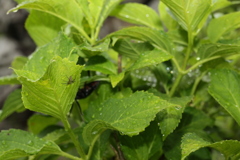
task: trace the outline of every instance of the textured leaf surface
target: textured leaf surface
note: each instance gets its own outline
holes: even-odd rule
[[[157,124],[156,122],[152,122],[150,126],[145,129],[145,131],[140,133],[139,135],[131,137],[127,136],[121,136],[120,138],[121,148],[123,152],[124,156],[127,160],[135,160],[150,159],[156,154],[160,155],[160,150],[163,144],[161,136],[161,133],[157,126]]]
[[[148,52],[142,53],[138,59],[136,61],[128,70],[134,70],[139,69],[144,67],[158,64],[168,60],[172,58],[172,57],[173,56],[164,50],[159,49],[155,48],[154,50]]]
[[[150,43],[156,47],[162,49],[171,54],[172,53],[174,52],[174,48],[172,43],[165,32],[149,28],[143,27],[128,27],[130,28],[125,28],[120,30],[113,33],[106,37],[109,37],[122,36],[127,37],[134,38],[139,40],[146,41]]]
[[[17,75],[10,75],[8,76],[0,77],[0,85],[7,85],[16,84],[20,84],[20,83],[17,79]]]
[[[4,159],[5,160],[28,156],[38,154],[61,154],[62,151],[60,149],[56,144],[50,141],[46,141],[39,138],[25,131],[12,129],[11,130],[1,131],[0,136],[0,144],[1,142],[0,149],[0,159]]]
[[[77,65],[73,62],[71,62],[66,59],[62,59],[58,56],[50,65],[47,69],[46,74],[39,80],[35,82],[29,80],[21,76],[19,79],[23,85],[22,92],[22,96],[23,102],[25,107],[31,110],[47,114],[60,119],[68,113],[74,100],[80,84],[80,75],[82,67]]]
[[[114,44],[113,49],[115,50],[120,54],[128,57],[135,60],[136,59],[138,59],[140,54],[142,53],[153,49],[153,46],[147,42],[134,42],[132,39],[128,38],[121,38]]]
[[[2,121],[3,120],[14,112],[16,112],[16,111],[25,109],[22,102],[21,95],[21,91],[22,90],[18,89],[16,90],[11,93],[10,94],[6,100],[1,111],[0,117],[0,121]]]
[[[89,9],[92,16],[94,20],[94,24],[93,28],[98,27],[100,27],[101,26],[103,22],[114,8],[123,0],[89,0]]]
[[[179,124],[182,117],[183,111],[184,111],[187,104],[188,103],[190,102],[192,98],[190,97],[182,97],[180,98],[176,97],[170,98],[163,94],[162,94],[156,90],[152,89],[149,90],[150,93],[154,93],[154,95],[158,96],[165,100],[174,105],[174,107],[170,107],[163,110],[159,112],[157,116],[157,120],[159,123],[160,128],[164,139],[171,133],[175,130],[178,125]]]
[[[36,114],[35,114],[29,118],[28,121],[28,130],[34,134],[36,135],[40,133],[43,129],[50,125],[56,124],[59,120],[53,117],[49,116],[42,115]]]
[[[240,112],[240,98],[239,100],[240,94],[240,77],[238,73],[234,71],[225,69],[226,70],[215,70],[212,72],[211,81],[208,91],[221,106],[225,108],[228,112],[237,122],[240,126],[240,116],[239,118]]]
[[[189,154],[203,147],[211,147],[218,150],[219,151],[224,154],[225,158],[227,159],[238,160],[240,157],[239,148],[240,150],[240,142],[235,140],[228,140],[212,143],[203,137],[200,136],[194,133],[188,133],[184,135],[182,139],[182,146],[181,144],[182,152],[182,160],[186,158]]]
[[[240,45],[236,44],[223,44],[217,43],[219,44],[205,44],[200,47],[198,51],[199,56],[200,60],[205,60],[203,59],[211,58],[211,59],[215,57],[215,58],[219,58],[223,56],[227,56],[240,53]]]
[[[240,16],[240,12],[234,12],[236,13],[231,13],[223,16],[219,18],[211,20],[211,22],[209,24],[207,32],[208,34],[209,39],[213,42],[215,42],[221,38],[224,34],[233,30],[240,27],[240,19],[238,17]]]
[[[160,1],[163,2],[171,11],[179,24],[187,31],[195,33],[195,34],[199,32],[202,27],[203,26],[206,19],[210,13],[211,11],[211,6],[212,0],[200,0],[202,1],[196,0],[164,0]]]
[[[160,19],[157,13],[151,8],[145,5],[137,3],[128,3],[124,4],[117,6],[113,12],[112,11],[111,15],[115,16],[120,19],[130,23],[147,26],[153,28],[158,29],[162,29]]]
[[[182,138],[184,134],[191,132],[196,132],[202,134],[205,127],[207,126],[211,126],[213,122],[212,121],[208,116],[201,111],[191,107],[186,107],[184,113],[183,112],[181,121],[178,126],[173,133],[168,136],[165,140],[164,151],[165,155],[168,159],[179,160],[181,159],[181,138]]]
[[[57,55],[63,58],[67,58],[72,61],[77,62],[77,55],[73,53],[73,49],[75,45],[69,38],[62,34],[60,34],[57,38],[47,45],[40,47],[34,52],[22,70],[14,70],[18,76],[23,76],[33,80],[37,80],[41,77],[42,77],[53,58]]]
[[[110,77],[111,83],[113,88],[116,87],[117,84],[124,78],[125,72],[121,72],[121,73],[114,75],[116,74],[112,74],[108,77]]]
[[[37,46],[41,46],[48,43],[53,39],[58,36],[58,34],[61,29],[61,28],[66,22],[63,21],[63,20],[56,17],[45,12],[38,11],[36,10],[32,10],[29,15],[27,20],[25,24],[25,26],[27,30],[31,37],[37,45]]]
[[[82,25],[83,13],[81,9],[77,3],[75,2],[77,1],[61,0],[62,1],[54,0],[34,0],[36,1],[29,0],[25,0],[25,1],[21,3],[16,7],[12,9],[9,11],[7,12],[16,11],[19,9],[31,9],[43,12],[55,16],[63,21],[70,24],[76,28],[80,33],[82,33],[85,38],[87,38],[88,37],[84,30],[83,31]]]
[[[98,108],[94,111],[88,110],[91,112],[94,119],[103,121],[110,129],[113,129],[130,136],[137,135],[147,127],[154,118],[159,111],[168,107],[174,106],[168,102],[157,97],[152,94],[145,92],[137,92],[131,95],[121,98],[115,98],[113,97],[106,100],[99,104],[98,103]],[[93,130],[87,134],[90,134],[95,131]],[[95,123],[88,124],[94,126]]]
[[[116,74],[117,70],[116,66],[110,61],[104,57],[102,56],[95,56],[90,58],[89,57],[88,63],[87,61],[85,68],[84,66],[84,70],[88,70],[102,72],[100,73],[107,74]]]

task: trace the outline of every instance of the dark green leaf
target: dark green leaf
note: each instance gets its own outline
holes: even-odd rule
[[[148,51],[153,49],[153,46],[147,42],[136,42],[129,38],[121,38],[117,40],[117,41],[114,45],[113,49],[117,51],[120,54],[128,57],[135,60],[136,58],[137,60],[140,54],[141,56],[141,53]]]
[[[1,111],[0,117],[0,121],[4,120],[7,117],[13,113],[19,110],[23,110],[24,108],[23,103],[21,97],[21,91],[22,90],[18,89],[14,91],[8,96],[8,97],[5,102]]]
[[[161,149],[163,144],[161,136],[161,133],[157,126],[157,124],[156,122],[152,122],[149,127],[146,128],[145,131],[140,133],[139,135],[131,137],[127,136],[121,136],[120,138],[121,148],[123,152],[124,156],[127,160],[135,160],[150,159],[156,154],[158,154],[158,157],[161,153]],[[156,158],[154,159],[156,160],[160,157]]]

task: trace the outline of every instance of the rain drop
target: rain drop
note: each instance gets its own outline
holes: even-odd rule
[[[149,17],[149,14],[146,14],[146,17]]]
[[[93,135],[97,134],[97,131],[93,131],[92,134]]]
[[[26,143],[30,146],[33,146],[34,144],[32,140],[30,140]]]

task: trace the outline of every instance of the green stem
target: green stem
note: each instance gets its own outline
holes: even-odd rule
[[[65,157],[66,157],[72,160],[83,160],[83,159],[72,155],[64,152],[60,152],[62,153],[58,155]]]
[[[101,132],[96,136],[94,138],[89,147],[88,154],[86,160],[89,160],[91,157],[93,150],[94,146],[96,142],[99,138],[101,135],[105,130],[104,130]]]
[[[202,78],[205,74],[207,72],[203,72],[199,77],[197,77],[191,90],[191,95],[195,95],[194,94],[198,85]]]
[[[174,94],[183,76],[183,74],[179,73],[171,89],[169,93],[169,95],[171,98]]]
[[[87,159],[86,158],[86,155],[83,149],[78,140],[77,136],[76,136],[71,128],[69,123],[66,117],[64,117],[64,119],[62,121],[66,130],[68,134],[72,140],[72,141],[74,144],[77,150],[77,151],[83,160]]]

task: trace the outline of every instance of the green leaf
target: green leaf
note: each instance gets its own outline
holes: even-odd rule
[[[213,3],[212,7],[212,11],[215,11],[229,6],[237,2],[231,2],[227,0],[214,0]]]
[[[22,92],[24,106],[29,109],[34,111],[44,113],[60,119],[64,118],[69,111],[74,100],[80,84],[80,75],[82,67],[77,65],[73,62],[71,62],[66,59],[61,59],[60,57],[56,57],[49,66],[44,76],[37,81],[31,81],[21,76],[19,79],[23,85]]]
[[[168,12],[169,9],[167,7],[164,3],[160,2],[159,1],[158,10],[160,14],[160,19],[163,24],[168,30],[169,31],[174,30],[174,29],[178,28],[178,23],[173,19]]]
[[[79,48],[87,57],[91,57],[95,55],[97,55],[103,52],[105,52],[109,50],[110,40],[111,39],[105,39],[104,41],[98,44],[95,44],[94,46],[86,42],[81,44],[79,47]]]
[[[29,118],[28,121],[28,130],[34,134],[36,135],[40,133],[43,129],[50,125],[56,124],[59,120],[53,117],[42,115],[35,114]]]
[[[74,54],[73,53],[75,45],[67,36],[63,34],[59,34],[59,36],[50,43],[48,44],[38,48],[31,56],[28,61],[25,65],[22,70],[14,70],[17,75],[19,76],[23,76],[28,77],[28,78],[33,80],[37,80],[41,77],[42,77],[53,58],[57,55],[62,57],[63,58],[67,58],[72,61],[77,62],[78,55]]]
[[[39,138],[25,131],[13,129],[9,130],[1,131],[0,136],[0,144],[1,142],[0,149],[0,159],[9,160],[32,155],[41,154],[59,154],[61,155],[63,153],[59,147],[54,143],[50,141],[46,141]]]
[[[182,158],[180,159],[184,160],[190,153],[195,151],[199,149],[200,148],[207,146],[212,143],[208,141],[201,138],[196,134],[192,133],[188,133],[184,135],[182,139],[181,150],[182,148]]]
[[[129,96],[122,98],[109,98],[105,101],[99,104],[97,109],[93,112],[91,112],[94,119],[105,121],[106,125],[110,126],[109,128],[116,130],[124,134],[131,136],[139,134],[139,132],[143,131],[155,117],[157,113],[161,110],[173,105],[157,97],[152,94],[145,92],[137,92]],[[92,122],[91,125],[95,125]],[[93,132],[89,133],[90,134]]]
[[[157,29],[162,29],[160,19],[157,13],[151,8],[145,5],[137,3],[128,3],[120,5],[119,5],[115,8],[111,14],[111,15],[116,17],[127,22],[135,24],[142,25]]]
[[[211,82],[208,90],[211,95],[221,106],[225,108],[225,109],[237,122],[240,126],[240,116],[239,118],[240,112],[240,98],[239,100],[240,92],[240,85],[239,80],[240,82],[240,77],[238,73],[234,71],[225,69],[221,70],[214,70],[212,73],[211,78]]]
[[[150,159],[156,154],[160,155],[161,154],[160,150],[161,150],[163,144],[161,136],[161,133],[157,126],[157,124],[156,122],[152,122],[149,127],[146,128],[145,131],[140,133],[139,135],[131,137],[127,136],[121,136],[120,139],[121,148],[123,152],[124,156],[127,160],[137,160]]]
[[[10,94],[7,98],[0,113],[1,113],[0,116],[0,121],[4,120],[7,117],[13,113],[17,111],[25,109],[24,108],[23,103],[21,99],[21,91],[22,90],[18,89],[16,90],[11,93]]]
[[[184,113],[182,114],[182,118],[178,126],[172,134],[171,134],[165,139],[164,144],[164,152],[165,156],[167,159],[180,160],[181,156],[181,147],[180,149],[181,143],[181,139],[183,135],[189,132],[195,132],[199,134],[204,134],[206,133],[202,131],[208,126],[211,126],[213,122],[212,121],[206,114],[201,111],[191,107],[186,107]]]
[[[89,0],[89,9],[92,16],[94,20],[94,24],[92,28],[100,28],[102,25],[104,21],[111,12],[122,0]]]
[[[82,35],[83,36],[89,40],[90,40],[88,36],[83,29],[82,25],[83,13],[76,1],[62,0],[61,1],[57,0],[33,0],[35,1],[29,0],[25,0],[25,1],[21,3],[16,7],[8,11],[9,12],[7,13],[16,11],[20,9],[30,9],[40,11],[51,15],[56,17],[60,19],[66,23],[70,24],[79,31]]]
[[[182,97],[180,98],[176,97],[170,98],[154,89],[150,89],[149,92],[151,93],[155,93],[153,94],[160,97],[163,99],[164,99],[175,106],[176,107],[170,107],[163,110],[159,112],[157,116],[157,120],[159,123],[160,128],[163,136],[164,141],[168,135],[174,131],[180,122],[180,121],[182,118],[183,111],[184,111],[187,104],[191,101],[192,97]]]
[[[10,75],[8,76],[0,77],[0,85],[7,85],[16,84],[20,84],[20,83],[17,79],[18,76],[16,75]]]
[[[11,64],[12,68],[17,69],[22,69],[27,62],[28,60],[28,58],[24,56],[19,56],[17,57],[13,60]]]
[[[102,72],[100,73],[107,74],[116,74],[117,70],[116,66],[110,61],[104,57],[99,55],[95,56],[94,56],[90,58],[89,59],[84,68],[84,70],[88,70]]]
[[[117,84],[122,80],[123,80],[125,73],[126,72],[121,72],[120,74],[114,75],[116,74],[112,74],[108,77],[110,77],[111,84],[113,88],[116,87]]]
[[[139,69],[144,67],[158,64],[168,60],[172,58],[172,55],[167,52],[164,50],[155,48],[151,51],[146,52],[141,54],[139,58],[139,59],[136,60],[136,61],[128,70],[132,71],[133,70]]]
[[[194,35],[198,33],[203,26],[208,16],[211,12],[211,10],[212,0],[200,0],[202,1],[196,0],[164,0],[160,1],[162,2],[170,9],[176,20],[183,28],[184,29]]]
[[[240,12],[234,12],[236,13],[231,13],[223,16],[219,18],[211,20],[208,27],[207,31],[209,39],[213,42],[215,42],[221,38],[224,34],[229,32],[235,29],[240,27],[240,21],[238,17],[240,16]]]
[[[58,36],[58,34],[61,29],[61,28],[66,22],[63,21],[63,20],[56,17],[45,12],[38,11],[36,10],[32,10],[29,15],[27,20],[25,24],[25,26],[28,32],[34,41],[37,45],[37,46],[41,46],[46,44],[50,42],[53,39]]]
[[[225,158],[225,159],[238,160],[240,156],[239,150],[240,148],[240,142],[235,140],[227,140],[214,143],[209,142],[207,139],[194,133],[188,133],[184,135],[182,139],[182,146],[181,144],[182,152],[182,160],[186,158],[189,154],[203,147],[211,147],[218,150],[219,151],[224,154]]]
[[[204,44],[198,49],[198,53],[200,60],[213,59],[219,58],[224,56],[228,56],[232,55],[237,54],[240,52],[240,45],[236,44],[226,44],[218,43],[216,44]]]
[[[114,32],[106,37],[106,38],[111,37],[123,37],[121,36],[127,37],[134,38],[138,40],[146,41],[152,44],[153,46],[159,48],[157,49],[162,49],[171,54],[174,53],[174,48],[172,43],[169,39],[166,33],[162,31],[144,27],[128,27],[130,28],[125,28],[118,31]]]
[[[136,59],[138,59],[140,54],[142,53],[153,49],[153,46],[147,42],[135,42],[131,39],[129,38],[119,38],[115,44],[114,43],[113,49],[119,53],[120,54],[135,60]]]

